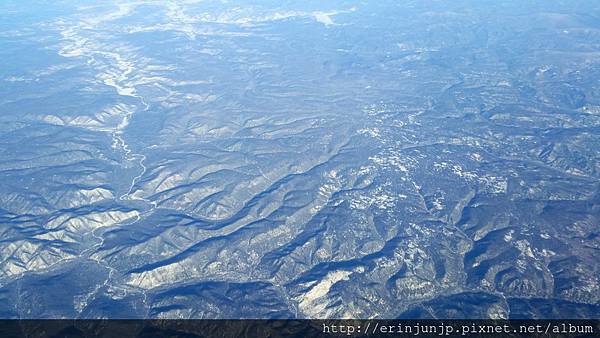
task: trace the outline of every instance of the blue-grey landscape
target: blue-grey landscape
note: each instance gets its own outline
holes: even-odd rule
[[[419,1],[413,0],[383,1],[150,1],[2,0],[0,10],[0,319],[154,318],[158,319],[297,318],[474,318],[497,319],[600,318],[600,1]]]

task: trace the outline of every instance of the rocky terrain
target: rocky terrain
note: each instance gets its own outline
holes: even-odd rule
[[[0,318],[600,318],[600,6],[597,2],[393,1],[264,1],[259,3],[218,1],[37,2],[33,5],[11,0],[0,3],[0,250]]]

